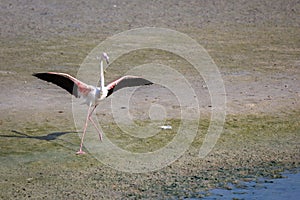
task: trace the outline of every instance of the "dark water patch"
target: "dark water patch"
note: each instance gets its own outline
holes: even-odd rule
[[[206,196],[202,199],[209,200],[216,200],[220,199],[224,200],[228,199],[232,200],[233,199],[261,199],[268,200],[266,199],[275,200],[280,200],[285,199],[294,200],[299,199],[300,193],[300,168],[295,172],[286,172],[282,174],[282,178],[272,179],[260,178],[255,181],[243,182],[236,184],[228,184],[226,189],[218,188],[210,190],[208,193],[202,193]]]

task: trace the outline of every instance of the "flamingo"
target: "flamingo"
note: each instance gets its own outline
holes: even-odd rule
[[[108,65],[109,63],[109,59],[108,55],[104,51],[100,58],[100,77],[99,86],[95,86],[89,85],[79,80],[68,74],[64,73],[54,72],[39,73],[35,73],[32,75],[42,80],[50,82],[59,86],[64,89],[77,98],[83,98],[88,107],[87,115],[81,139],[80,150],[75,154],[86,154],[82,149],[87,127],[89,120],[93,124],[98,133],[100,141],[102,141],[102,134],[101,132],[92,118],[92,114],[98,105],[101,100],[103,100],[109,96],[114,92],[125,87],[132,87],[136,86],[149,85],[153,84],[152,82],[143,78],[135,76],[127,75],[120,78],[112,82],[105,86],[104,82],[103,61],[105,60]]]

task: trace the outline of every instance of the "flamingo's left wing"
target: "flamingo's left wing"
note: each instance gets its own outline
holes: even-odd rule
[[[112,82],[106,86],[106,87],[108,91],[107,97],[111,95],[114,92],[125,87],[132,87],[136,86],[149,85],[153,84],[152,82],[143,78],[135,76],[124,76]]]
[[[86,96],[90,91],[92,87],[82,82],[68,74],[55,72],[47,72],[45,73],[36,73],[32,75],[42,80],[54,83],[55,84],[68,91],[68,92],[76,97],[80,97],[82,95]]]

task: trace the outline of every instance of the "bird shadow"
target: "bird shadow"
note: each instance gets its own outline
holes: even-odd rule
[[[56,143],[55,144],[64,147],[62,148],[66,148],[72,151],[74,151],[74,146],[75,144],[73,142],[69,141],[59,138],[60,137],[67,134],[72,133],[79,133],[76,131],[71,131],[57,132],[53,132],[46,135],[39,136],[35,136],[29,135],[25,133],[15,130],[11,130],[12,133],[16,133],[13,135],[6,135],[0,134],[0,137],[10,138],[27,139],[33,139],[45,141],[50,142]],[[61,142],[58,142],[59,141]]]
[[[59,137],[66,134],[73,133],[77,133],[76,131],[72,131],[58,132],[48,133],[50,134],[39,136],[35,136],[29,135],[25,133],[20,132],[15,130],[12,130],[10,131],[18,135],[0,135],[0,137],[15,138],[22,138],[35,139],[48,141],[52,141],[58,139],[58,137]]]

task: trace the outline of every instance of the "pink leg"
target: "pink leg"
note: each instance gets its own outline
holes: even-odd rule
[[[90,115],[90,110],[91,106],[89,106],[86,120],[85,125],[83,131],[83,132],[81,140],[80,149],[76,154],[83,154],[86,152],[82,151],[82,150],[84,138],[86,131],[88,123],[88,122]],[[94,110],[93,108],[92,112]]]
[[[92,123],[96,129],[98,133],[100,141],[102,141],[102,134],[100,130],[98,128],[96,124],[92,118],[91,116],[89,119]]]
[[[93,110],[91,111],[89,115],[89,119],[92,123],[96,129],[98,133],[100,141],[102,141],[102,134],[100,130],[98,128],[96,124],[92,118],[92,114],[96,108],[97,106],[98,105],[94,106]]]

